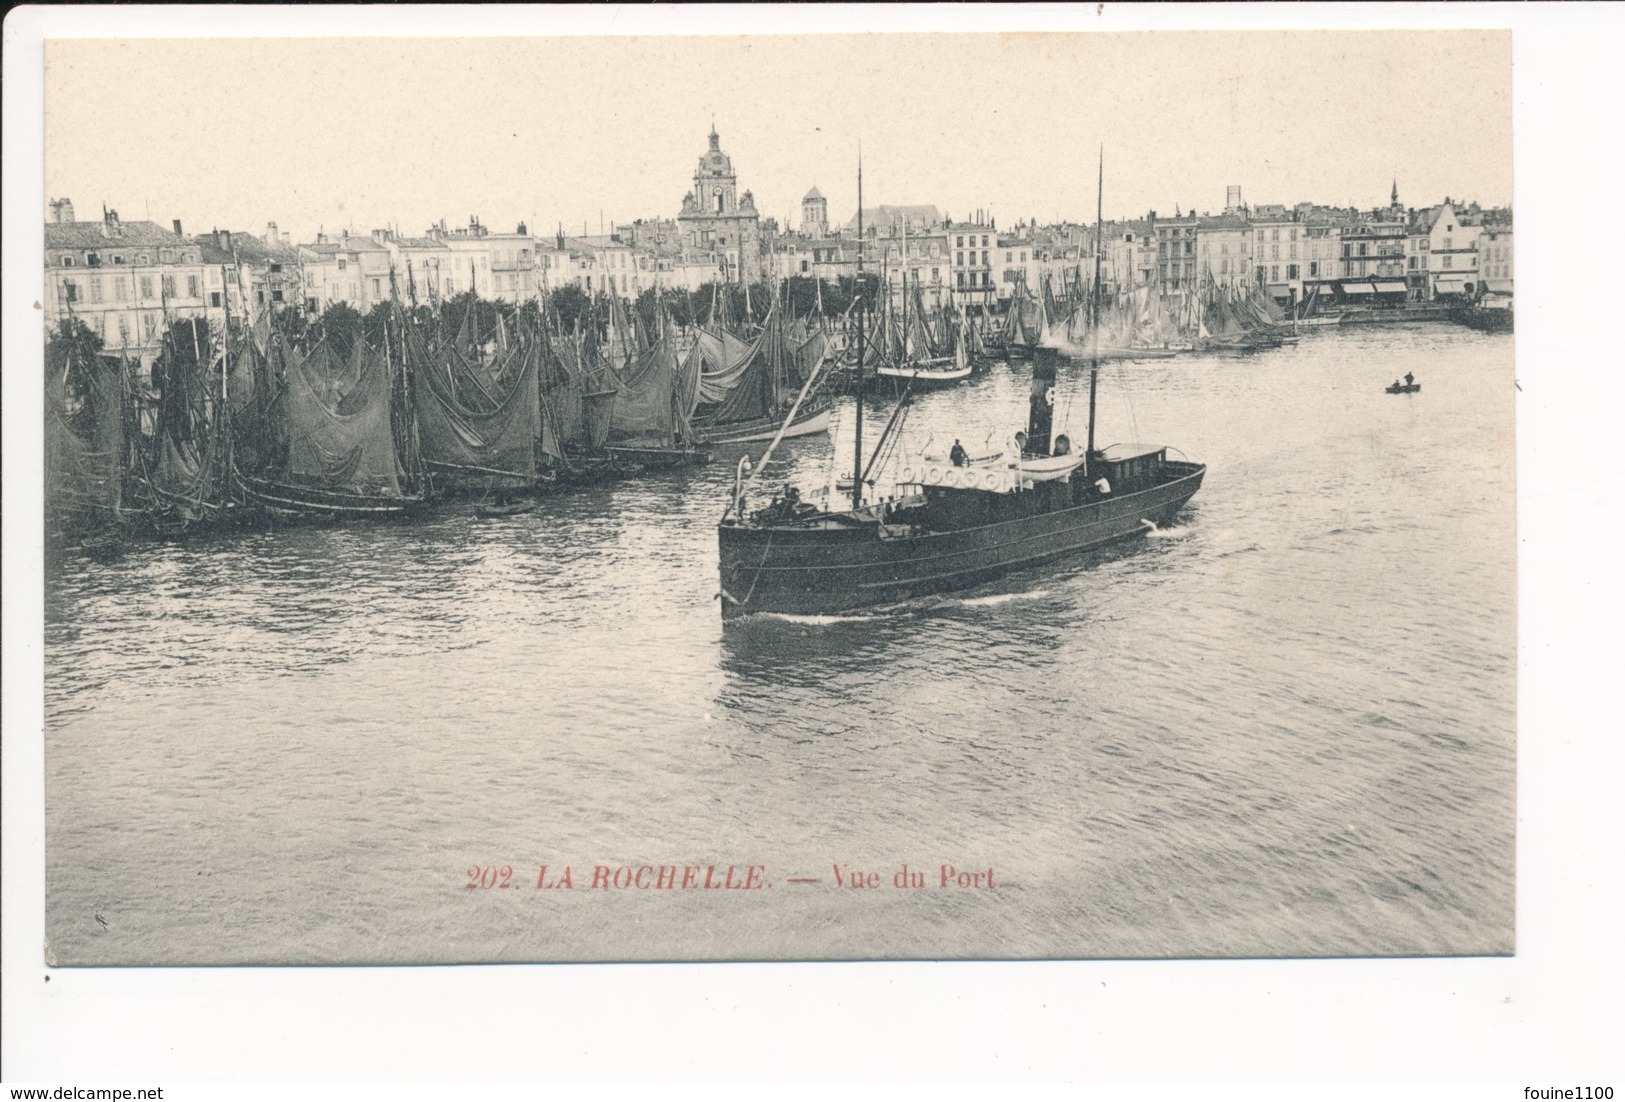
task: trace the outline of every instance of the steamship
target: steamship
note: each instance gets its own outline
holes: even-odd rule
[[[1027,427],[1008,461],[927,464],[902,472],[896,498],[867,501],[862,423],[863,315],[858,318],[859,393],[849,508],[817,508],[788,494],[754,510],[747,507],[751,483],[742,460],[718,531],[723,619],[762,613],[825,615],[971,587],[1020,569],[1137,536],[1168,523],[1200,488],[1206,469],[1204,464],[1169,458],[1169,447],[1153,444],[1094,446],[1099,356],[1091,358],[1087,443],[1081,450],[1053,425],[1059,352],[1053,348],[1034,349]],[[882,455],[896,416],[874,449]],[[1094,310],[1098,317],[1098,246]]]

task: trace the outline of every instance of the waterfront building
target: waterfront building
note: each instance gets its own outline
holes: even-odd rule
[[[40,306],[49,332],[70,315],[78,318],[100,337],[109,350],[122,349],[148,367],[156,354],[168,323],[180,317],[204,317],[221,324],[225,319],[227,286],[236,279],[232,255],[184,236],[178,219],[170,231],[151,221],[123,222],[115,210],[105,210],[100,221],[77,221],[70,200],[52,200],[52,219],[44,224],[45,295]]]
[[[1478,231],[1448,197],[1442,204],[1417,212],[1409,228],[1408,238],[1407,275],[1412,287],[1421,293],[1415,297],[1428,299],[1471,296],[1477,288],[1479,280],[1477,243]]]
[[[1510,211],[1485,213],[1478,241],[1479,268],[1484,290],[1496,293],[1509,294],[1513,293],[1513,225]]]
[[[275,222],[269,222],[263,237],[242,231],[216,230],[207,235],[209,244],[234,258],[236,275],[231,302],[235,311],[241,299],[248,313],[257,317],[262,311],[287,305],[296,306],[302,303],[302,286],[299,269],[299,253],[286,234],[280,233]]]
[[[976,310],[995,296],[994,264],[992,258],[998,249],[996,230],[989,224],[978,218],[964,222],[950,223],[945,227],[946,249],[950,259],[949,270],[953,296]]]
[[[940,305],[949,293],[951,276],[950,233],[939,223],[934,226],[922,224],[917,231],[905,221],[893,221],[884,227],[891,233],[866,250],[866,259],[877,260],[891,292],[900,301],[905,273],[911,291],[917,288],[926,306]]]
[[[1041,290],[1038,251],[1030,236],[1019,232],[999,236],[994,251],[993,269],[997,272],[996,289],[1000,301],[1006,303],[1016,294],[1018,286],[1024,286],[1035,295]]]
[[[1194,214],[1159,220],[1154,210],[1150,215],[1155,234],[1157,263],[1156,280],[1163,292],[1198,286],[1199,272],[1197,246],[1198,217]]]
[[[720,139],[714,127],[709,134],[707,151],[700,158],[695,172],[693,189],[686,194],[677,220],[690,253],[712,257],[711,267],[724,274],[729,282],[752,282],[762,275],[759,217],[751,191],[738,192],[738,180],[729,156],[720,149]]]
[[[1252,278],[1252,234],[1250,225],[1243,215],[1231,209],[1227,202],[1227,211],[1223,215],[1198,217],[1196,224],[1196,245],[1199,271],[1216,283],[1228,286],[1243,285]]]
[[[299,245],[299,257],[304,270],[304,291],[307,309],[318,313],[337,303],[345,303],[365,315],[373,306],[390,298],[389,280],[392,256],[383,239],[387,231],[379,230],[368,236],[354,235],[345,230],[335,238],[319,232],[315,242]]]
[[[1403,301],[1410,293],[1406,282],[1408,241],[1409,237],[1404,211],[1375,209],[1341,226],[1338,289],[1344,299],[1356,302],[1386,302]]]
[[[1305,293],[1304,278],[1306,271],[1306,246],[1296,210],[1289,210],[1279,203],[1254,207],[1250,218],[1253,282],[1263,286],[1271,297],[1283,304],[1301,301]]]

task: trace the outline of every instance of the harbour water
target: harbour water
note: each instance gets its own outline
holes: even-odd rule
[[[1511,336],[1421,325],[1306,332],[1298,345],[1241,358],[1187,358],[1102,366],[1099,440],[1163,442],[1210,466],[1204,487],[1173,526],[1135,542],[956,595],[843,617],[719,619],[715,529],[734,473],[728,454],[701,471],[550,498],[531,514],[486,519],[452,507],[413,522],[294,528],[135,549],[113,562],[70,558],[51,566],[46,585],[47,930],[52,958],[64,964],[437,962],[562,960],[1249,956],[1504,953],[1513,949],[1515,563]],[[999,446],[1025,415],[1027,367],[1016,363],[918,401],[906,424],[911,444]],[[591,889],[593,866],[729,868],[761,867],[761,889]],[[831,451],[850,461],[849,415],[835,435],[786,444],[779,477],[810,491],[827,484]],[[1063,367],[1061,411],[1082,439],[1087,368]],[[942,866],[992,873],[992,884],[941,887]],[[1382,387],[1409,369],[1425,384],[1420,395],[1388,396]],[[835,868],[877,875],[878,888],[836,886]],[[506,865],[513,887],[478,887],[483,870]],[[904,862],[926,886],[893,887]],[[574,887],[536,889],[566,868]]]

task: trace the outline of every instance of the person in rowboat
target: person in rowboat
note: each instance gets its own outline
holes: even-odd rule
[[[969,465],[969,458],[968,453],[959,440],[956,439],[950,452],[950,459],[954,467],[964,467]]]
[[[1404,382],[1407,387],[1413,385],[1414,379],[1413,373],[1407,372],[1404,377]]]

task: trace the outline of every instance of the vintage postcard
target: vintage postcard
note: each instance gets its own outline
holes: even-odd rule
[[[42,230],[45,963],[58,966],[1443,956],[1514,952],[1516,583],[1512,38],[1506,30],[468,37],[62,38],[46,41]]]

